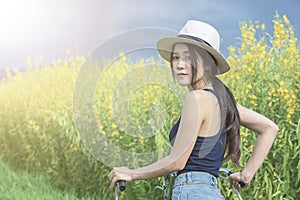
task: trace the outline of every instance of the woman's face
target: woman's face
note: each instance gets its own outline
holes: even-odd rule
[[[191,86],[192,80],[192,67],[196,66],[192,66],[191,57],[189,49],[187,45],[182,43],[177,43],[174,47],[172,58],[172,67],[173,73],[176,78],[176,79],[181,86]],[[203,71],[202,62],[203,62],[200,56],[197,57],[199,58],[194,59],[197,63],[198,68],[197,69],[197,73],[194,75],[197,77],[196,80],[201,79],[203,75]]]

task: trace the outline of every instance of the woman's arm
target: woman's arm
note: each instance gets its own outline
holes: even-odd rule
[[[180,123],[175,141],[173,146],[169,155],[162,159],[150,165],[140,168],[134,170],[123,167],[115,168],[110,172],[109,177],[111,183],[110,188],[114,187],[115,183],[119,180],[131,181],[134,180],[154,178],[168,174],[172,172],[177,171],[183,169],[193,148],[197,138],[200,127],[203,121],[208,110],[209,105],[207,107],[209,95],[204,91],[192,91],[187,94],[184,101],[183,106]]]
[[[236,173],[231,175],[231,179],[244,182],[247,186],[252,179],[254,175],[261,165],[266,157],[273,143],[279,129],[277,125],[272,121],[264,116],[256,112],[246,108],[238,104],[237,106],[239,113],[241,121],[241,125],[254,131],[258,133],[258,136],[255,143],[252,154],[244,168],[241,173]],[[239,185],[235,184],[235,187],[239,188]]]

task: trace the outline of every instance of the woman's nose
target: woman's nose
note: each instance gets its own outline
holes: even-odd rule
[[[186,61],[182,58],[181,57],[178,61],[177,69],[178,68],[184,68],[186,65]]]

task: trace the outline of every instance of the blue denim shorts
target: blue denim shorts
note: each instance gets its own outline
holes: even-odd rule
[[[219,200],[224,199],[219,190],[218,185],[217,178],[214,176],[208,173],[204,172],[198,172],[194,171],[192,172],[188,172],[181,174],[180,175],[176,177],[173,187],[172,196],[172,200]]]

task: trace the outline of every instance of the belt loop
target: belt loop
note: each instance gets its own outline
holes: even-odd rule
[[[193,182],[192,178],[192,174],[193,173],[189,172],[187,173],[186,174],[187,182],[188,184],[192,184]]]

